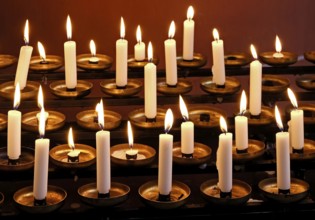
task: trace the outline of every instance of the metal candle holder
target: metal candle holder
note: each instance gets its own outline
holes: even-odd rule
[[[296,78],[296,82],[295,80],[297,86],[303,89],[310,91],[314,91],[315,89],[315,84],[314,86],[315,78],[315,77],[311,75],[307,75],[309,76],[303,76]]]
[[[191,91],[192,89],[192,84],[190,81],[183,79],[179,79],[178,78],[177,83],[175,86],[171,86],[167,85],[166,80],[161,78],[160,80],[160,77],[157,81],[157,92],[164,95],[174,95],[185,94]]]
[[[97,62],[91,62],[90,60],[92,56],[91,54],[82,54],[77,56],[77,66],[82,69],[88,71],[100,71],[108,69],[112,66],[113,60],[113,58],[107,55],[101,54],[97,54],[93,57],[99,58]]]
[[[123,88],[118,88],[116,84],[116,80],[114,79],[108,79],[100,82],[101,91],[110,96],[121,98],[125,97],[129,97],[135,95],[141,91],[143,86],[143,84],[141,81],[134,79],[128,79],[127,85]]]
[[[0,69],[8,67],[16,63],[17,62],[17,58],[11,55],[0,54]]]
[[[205,79],[201,80],[200,85],[201,89],[206,92],[212,95],[214,95],[218,97],[222,97],[227,95],[231,95],[234,94],[240,90],[241,84],[239,80],[237,78],[233,77],[226,77],[225,83],[224,87],[218,86],[212,81],[212,78],[214,77],[208,77]]]
[[[224,55],[225,66],[228,67],[240,67],[248,65],[252,60],[252,57],[247,53],[242,53],[232,52],[234,53],[229,53]]]
[[[304,142],[303,151],[302,151],[299,153],[292,152],[290,155],[290,159],[296,161],[302,161],[311,160],[315,158],[315,141],[308,139],[304,139]]]
[[[87,81],[81,80],[79,80],[78,79],[76,88],[72,90],[67,89],[66,85],[64,80],[57,80],[59,81],[52,82],[49,86],[51,92],[56,96],[60,98],[80,98],[85,96],[89,94],[90,93],[93,86],[93,84]]]
[[[265,151],[265,146],[264,142],[256,140],[250,139],[248,141],[248,147],[246,151],[247,152],[238,152],[234,142],[234,144],[232,150],[233,161],[236,162],[246,162],[257,158],[263,155]]]
[[[142,70],[142,71],[144,70],[144,66],[148,63],[150,62],[155,63],[153,64],[158,65],[159,61],[159,59],[157,58],[153,58],[151,62],[151,60],[150,61],[146,58],[142,60],[139,61],[135,60],[136,59],[132,56],[129,56],[127,62],[128,68],[132,69],[133,70]]]
[[[270,107],[265,106],[261,106],[261,111],[260,115],[256,116],[251,115],[248,109],[244,114],[248,119],[248,125],[254,127],[258,126],[262,126],[269,125],[274,122],[274,110]]]
[[[181,55],[177,57],[177,66],[182,69],[197,69],[202,67],[207,63],[207,59],[200,53],[194,53],[193,55],[193,59],[191,60],[184,60],[182,55]]]
[[[30,148],[24,147],[21,148],[21,154],[18,160],[15,161],[15,163],[11,163],[8,158],[7,153],[7,147],[3,147],[5,148],[0,148],[0,170],[5,171],[10,171],[8,172],[17,171],[22,171],[27,170],[33,168],[34,164],[34,149]]]
[[[273,54],[276,52],[263,52],[259,54],[259,60],[263,61],[262,62],[271,66],[278,67],[288,66],[293,64],[297,62],[297,58],[298,58],[297,54],[290,52],[281,52],[282,55],[283,53],[283,57],[279,57],[279,58],[273,56]]]
[[[128,117],[132,125],[133,125],[139,128],[152,128],[154,129],[159,128],[163,128],[164,126],[164,117],[165,119],[166,110],[162,108],[157,108],[157,114],[155,119],[153,120],[148,120],[145,115],[144,109],[143,108],[132,111],[128,115]]]
[[[315,63],[315,51],[308,51],[304,53],[304,56],[305,60],[309,61],[310,62]]]
[[[21,93],[21,100],[25,100],[32,99],[37,96],[40,83],[33,81],[27,81],[26,85],[24,89],[20,91]],[[14,98],[14,94],[15,88],[14,81],[10,81],[0,84],[0,96],[4,98],[9,100],[13,100]]]
[[[262,92],[266,94],[272,94],[270,95],[279,94],[283,92],[289,87],[290,83],[290,81],[286,78],[281,76],[264,74],[262,77]]]
[[[5,114],[0,113],[0,131],[1,131],[7,128],[7,115]]]
[[[45,61],[39,56],[35,56],[31,57],[29,68],[31,70],[35,72],[41,73],[45,72],[45,73],[54,71],[62,67],[64,62],[62,57],[54,55],[46,55],[46,57]]]

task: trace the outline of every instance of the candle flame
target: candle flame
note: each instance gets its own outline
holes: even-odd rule
[[[127,125],[128,139],[129,144],[130,148],[132,148],[134,143],[133,136],[133,134],[130,121],[128,119]]]
[[[170,130],[172,126],[174,118],[173,119],[173,114],[171,109],[169,108],[166,113],[165,118],[164,126],[165,130],[165,133],[168,133]]]
[[[24,32],[24,41],[27,46],[29,42],[29,22],[27,18],[25,25]]]
[[[244,90],[243,90],[241,95],[240,110],[240,114],[243,115],[246,111],[247,103],[246,94]]]
[[[137,42],[140,44],[142,41],[142,35],[140,25],[137,26],[136,36]]]
[[[276,104],[275,106],[275,116],[277,125],[280,130],[283,131],[283,123],[282,122],[280,113],[278,108]]]
[[[276,36],[275,45],[276,51],[277,53],[281,53],[282,50],[282,46],[279,38],[277,34]]]
[[[293,92],[289,87],[287,90],[287,91],[289,98],[292,104],[295,108],[298,108],[298,105],[297,100]]]
[[[253,44],[251,44],[250,47],[251,52],[254,59],[257,59],[258,58],[256,50]]]
[[[189,118],[189,116],[187,108],[183,99],[181,95],[179,95],[180,107],[180,109],[182,116],[186,122]]]
[[[14,103],[13,108],[16,109],[19,107],[20,101],[20,87],[19,83],[17,83],[15,88],[14,99]]]
[[[73,151],[75,148],[75,146],[73,136],[72,127],[70,127],[68,134],[68,145]]]
[[[174,37],[175,33],[175,23],[173,20],[170,25],[168,35],[170,39]]]
[[[194,15],[194,10],[192,6],[189,6],[188,10],[187,11],[187,19],[189,20],[193,19]]]
[[[96,110],[98,114],[98,123],[101,129],[104,129],[104,110],[102,98],[98,104],[97,103]]]
[[[43,106],[40,111],[39,124],[38,128],[39,130],[39,134],[41,138],[43,138],[45,134],[46,118],[45,110]]]
[[[42,88],[40,84],[37,98],[38,102],[38,106],[40,109],[44,108],[44,102]]]
[[[96,46],[94,40],[91,40],[90,43],[90,47],[91,55],[94,56],[96,55]]]
[[[42,60],[45,61],[46,59],[46,55],[44,47],[41,42],[37,41],[39,42],[37,44],[39,53]]]
[[[67,17],[66,28],[67,32],[67,36],[68,40],[71,40],[72,36],[72,27],[71,22],[69,14]]]
[[[152,61],[153,57],[153,49],[151,41],[150,40],[148,47],[148,60],[151,61]]]
[[[222,132],[226,133],[228,130],[227,129],[227,125],[226,121],[223,116],[220,116],[220,127]]]
[[[214,40],[218,41],[220,39],[219,36],[218,30],[215,28],[213,30],[213,36]]]
[[[120,30],[120,35],[121,39],[124,39],[125,37],[125,26],[123,17],[121,17]]]

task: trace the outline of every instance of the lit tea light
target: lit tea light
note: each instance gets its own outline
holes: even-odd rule
[[[99,59],[96,55],[96,46],[94,40],[91,40],[90,43],[91,58],[89,60],[90,63],[97,64],[99,61]]]
[[[42,87],[40,84],[38,94],[38,106],[41,112],[42,107],[43,109],[44,107],[44,101]],[[46,122],[49,116],[49,113],[45,111],[45,122]],[[40,116],[40,112],[36,114],[36,116],[38,120],[39,123]]]
[[[142,42],[142,35],[140,25],[138,25],[136,33],[137,44],[134,46],[135,60],[137,61],[141,61],[145,59],[145,44],[146,43]]]
[[[42,64],[47,64],[48,62],[46,59],[46,55],[45,50],[43,44],[39,41],[38,40],[37,47],[38,45],[38,49],[40,56],[40,58],[43,60],[39,63]]]
[[[246,110],[247,103],[246,96],[244,89],[242,92],[240,106],[240,113],[235,118],[235,142],[236,148],[238,153],[243,153],[247,152],[248,146],[248,118],[243,114],[247,111]]]
[[[68,144],[71,150],[70,151],[67,155],[68,155],[68,162],[79,162],[79,157],[80,151],[75,149],[75,146],[73,136],[72,127],[70,127],[68,135]]]
[[[138,150],[133,148],[134,147],[134,143],[133,134],[131,126],[130,121],[128,121],[127,126],[128,137],[128,141],[130,149],[129,148],[126,152],[126,158],[129,159],[137,159]]]
[[[276,53],[273,54],[273,57],[276,58],[283,58],[283,54],[281,53],[282,49],[282,46],[279,38],[277,34],[276,36],[275,45]]]

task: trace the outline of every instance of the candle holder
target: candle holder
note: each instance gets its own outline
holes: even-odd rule
[[[265,146],[264,142],[252,139],[249,139],[248,142],[248,148],[244,151],[239,152],[236,147],[234,142],[233,146],[232,151],[233,162],[242,163],[255,159],[263,155],[265,151]]]
[[[308,139],[304,139],[304,143],[303,150],[300,151],[302,152],[291,152],[290,157],[291,160],[298,161],[306,161],[311,160],[315,158],[315,141]]]
[[[297,58],[298,58],[297,54],[290,52],[281,52],[282,55],[283,53],[283,57],[277,58],[279,57],[275,57],[272,55],[276,52],[263,52],[259,54],[259,60],[262,62],[271,66],[278,67],[283,67],[291,65],[297,62]]]
[[[0,69],[9,67],[10,66],[16,63],[17,62],[17,58],[11,55],[0,54]]]
[[[136,143],[135,142],[132,149],[138,150],[138,153],[136,159],[127,159],[126,155],[126,151],[130,149],[130,148],[129,144],[125,143],[124,144],[120,144],[112,146],[110,150],[111,157],[111,161],[115,164],[121,166],[128,166],[126,167],[135,166],[146,166],[150,164],[154,161],[156,153],[155,149],[150,146],[142,144]]]
[[[194,143],[194,151],[192,155],[192,157],[188,158],[187,157],[183,157],[181,150],[181,142],[174,142],[173,145],[173,160],[175,164],[182,165],[200,165],[205,163],[210,159],[212,151],[212,149],[206,145],[201,143],[195,142]]]
[[[45,200],[45,204],[41,205],[34,205],[35,199],[33,195],[33,186],[28,186],[21,189],[15,192],[13,196],[14,201],[18,208],[22,210],[23,211],[33,214],[40,214],[49,213],[54,211],[58,209],[63,205],[65,200],[67,196],[67,192],[63,189],[59,187],[51,185],[48,185],[48,189],[46,198]]]
[[[302,110],[303,110],[304,120],[304,124],[307,125],[314,125],[315,123],[315,104],[306,103],[304,104],[299,104],[298,108]],[[286,117],[287,121],[290,121],[290,114],[293,109],[294,111],[294,107],[291,105],[287,105],[285,113],[286,113]]]
[[[182,56],[182,55],[177,57],[177,66],[182,69],[197,69],[203,67],[207,62],[207,58],[205,57],[200,53],[194,53],[193,56],[193,60],[184,60]]]
[[[229,53],[224,55],[225,66],[228,67],[240,67],[248,65],[252,61],[252,57],[247,53],[242,53],[232,52],[234,53]]]
[[[303,76],[296,78],[296,82],[295,80],[297,86],[303,89],[310,91],[314,91],[315,89],[315,77],[313,76],[307,75],[309,76]]]
[[[164,95],[174,95],[185,94],[191,91],[192,89],[192,84],[190,81],[183,79],[178,79],[177,83],[175,86],[171,86],[167,85],[165,79],[158,79],[157,82],[157,92]]]
[[[150,62],[151,62],[156,65],[158,65],[159,61],[159,59],[157,58],[153,58],[152,61],[150,61],[146,58],[143,60],[139,61],[135,60],[135,59],[131,54],[128,58],[127,62],[128,66],[128,68],[129,68],[133,70],[139,70],[143,71],[146,64]]]
[[[287,89],[290,85],[290,81],[287,78],[275,75],[263,75],[262,78],[262,99],[265,104],[269,106],[274,106],[274,104],[278,97],[280,95],[287,90]]]
[[[309,61],[310,62],[315,63],[315,51],[308,51],[304,53],[304,56],[305,60]]]
[[[42,73],[45,72],[45,73],[54,71],[62,67],[64,62],[62,57],[54,55],[46,55],[46,57],[45,61],[39,56],[35,56],[31,57],[29,68],[31,70],[38,73]]]
[[[147,119],[143,108],[132,111],[128,115],[128,117],[132,125],[133,125],[139,128],[150,128],[154,129],[159,128],[164,128],[164,119],[166,114],[166,110],[161,108],[157,108],[157,114],[155,119]]]
[[[3,147],[5,148],[0,148],[0,170],[2,171],[6,171],[10,172],[15,171],[22,171],[27,170],[33,168],[34,164],[34,149],[26,147],[21,147],[21,154],[18,160],[16,160],[12,161],[8,159],[7,152],[7,147]]]
[[[1,131],[7,128],[7,115],[5,114],[0,113],[0,131]]]
[[[201,80],[200,85],[201,89],[206,92],[212,95],[214,95],[218,97],[222,97],[227,95],[231,95],[234,94],[240,90],[241,84],[237,78],[233,77],[226,77],[226,79],[224,87],[219,86],[215,84],[212,80],[213,77],[208,77],[207,79]]]
[[[274,122],[274,110],[270,107],[265,106],[261,106],[261,111],[260,115],[254,116],[250,114],[249,110],[246,111],[244,115],[248,118],[248,125],[253,127],[270,125],[270,124]]]
[[[78,189],[78,193],[81,200],[86,203],[93,206],[98,207],[111,207],[122,203],[128,199],[130,192],[130,187],[124,184],[115,182],[111,182],[111,187],[109,191],[109,197],[99,197],[99,195],[96,187],[96,183],[90,183],[82,186]]]
[[[143,86],[143,84],[141,81],[134,79],[128,79],[127,85],[126,86],[122,88],[118,88],[116,84],[116,80],[114,79],[108,79],[100,82],[101,91],[110,96],[115,97],[122,98],[129,97],[135,95],[141,91]]]
[[[92,147],[88,145],[82,144],[75,144],[75,150],[81,151],[80,152],[78,159],[78,161],[74,162],[69,161],[68,158],[68,154],[72,149],[67,145],[69,144],[63,144],[52,148],[49,153],[50,159],[52,163],[59,167],[73,169],[85,168],[94,164],[96,160],[96,155],[95,148]]]
[[[309,184],[301,179],[291,178],[291,181],[290,192],[286,194],[282,193],[279,193],[279,190],[277,186],[277,178],[268,178],[259,182],[258,186],[260,191],[265,198],[276,202],[288,204],[288,203],[292,203],[300,201],[307,197],[309,193]]]
[[[170,200],[168,201],[160,201],[159,198],[158,182],[157,180],[153,180],[148,182],[147,182],[139,187],[138,192],[145,204],[158,209],[172,209],[177,208],[185,204],[191,192],[189,187],[185,184],[181,182],[173,180],[172,183],[172,187],[170,195]]]
[[[27,81],[26,85],[24,89],[20,91],[21,93],[21,100],[27,100],[32,99],[37,96],[40,83],[33,81]],[[4,98],[9,100],[13,100],[14,98],[14,92],[15,90],[14,81],[10,81],[0,84],[0,96]]]
[[[95,110],[86,110],[80,112],[76,114],[76,120],[77,124],[83,128],[94,131],[96,131],[100,130],[100,127],[99,127],[97,114]],[[121,124],[122,117],[119,113],[113,112],[115,111],[104,110],[104,119],[106,123],[105,122],[104,130],[112,130],[116,128]]]
[[[252,189],[249,184],[237,179],[233,179],[233,183],[232,188],[231,195],[232,196],[228,197],[221,198],[220,194],[221,192],[217,185],[218,181],[218,179],[213,179],[205,181],[201,184],[200,189],[202,195],[204,199],[212,203],[220,205],[244,205],[249,199],[251,197]]]
[[[81,69],[88,71],[99,71],[106,70],[110,68],[111,68],[113,61],[112,57],[102,54],[97,54],[96,53],[95,58],[98,58],[98,61],[92,61],[90,60],[92,56],[91,54],[81,54],[76,57],[77,61],[77,66]]]
[[[90,93],[93,86],[93,84],[89,82],[83,80],[79,80],[77,81],[77,85],[75,89],[70,89],[72,90],[67,89],[66,85],[64,80],[57,80],[59,81],[52,82],[49,86],[50,89],[52,93],[56,96],[60,98],[80,98],[86,96]]]
[[[46,125],[45,130],[48,132],[54,131],[59,129],[63,127],[65,123],[66,117],[65,115],[59,112],[53,111],[47,111],[48,113],[49,114],[47,119],[46,120]],[[22,129],[33,132],[38,132],[38,121],[37,114],[40,112],[38,111],[33,111],[22,115],[21,124],[22,122]]]

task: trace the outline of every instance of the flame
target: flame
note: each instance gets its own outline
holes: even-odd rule
[[[43,138],[45,134],[46,119],[46,115],[44,107],[42,107],[40,111],[39,124],[39,134],[41,138]]]
[[[247,104],[246,94],[244,90],[243,90],[241,95],[240,108],[240,114],[243,115],[246,110]]]
[[[68,145],[73,151],[75,148],[75,144],[74,143],[73,136],[72,127],[70,127],[68,134]]]
[[[295,108],[298,108],[298,106],[296,98],[293,92],[289,87],[287,90],[287,91],[289,98],[292,104]]]
[[[227,129],[227,125],[226,121],[223,116],[220,116],[220,127],[222,132],[226,133],[228,130]]]
[[[213,37],[215,41],[218,41],[219,39],[219,34],[217,29],[215,27],[213,30]]]
[[[134,143],[133,136],[133,134],[130,122],[128,119],[127,125],[128,139],[129,144],[130,148],[132,148]]]
[[[26,45],[28,45],[29,41],[29,23],[27,18],[25,25],[24,32],[24,40]]]
[[[46,55],[44,47],[41,42],[38,41],[37,46],[38,44],[38,50],[41,58],[44,62],[46,59]]]
[[[187,108],[183,99],[181,95],[179,95],[180,106],[180,110],[183,117],[186,122],[189,118],[189,116]]]
[[[125,37],[125,26],[123,17],[121,17],[120,31],[120,35],[121,39],[124,39]]]
[[[67,36],[68,40],[71,40],[72,36],[72,27],[71,22],[69,14],[67,17],[66,28],[67,32]]]
[[[175,23],[173,20],[170,25],[168,34],[169,38],[173,38],[175,34]]]
[[[150,62],[153,58],[153,50],[151,41],[150,40],[148,47],[148,59]]]
[[[257,59],[258,58],[256,50],[253,44],[251,44],[250,47],[251,52],[254,59]]]
[[[276,39],[275,44],[276,52],[281,53],[282,49],[282,46],[279,38],[276,34]]]
[[[39,88],[37,100],[38,100],[38,107],[41,108],[39,109],[44,108],[44,102],[42,88],[40,84]]]
[[[98,121],[99,125],[101,128],[102,130],[104,127],[104,110],[102,98],[98,104],[97,103],[96,110],[98,114]]]
[[[14,99],[14,103],[13,108],[16,109],[19,107],[20,101],[20,87],[19,83],[17,83],[15,88]]]
[[[278,128],[282,131],[283,130],[283,126],[280,113],[278,108],[276,104],[275,106],[275,115],[276,121]]]
[[[171,109],[169,108],[166,113],[165,118],[164,126],[165,130],[165,133],[168,133],[170,130],[172,126],[174,118],[173,119],[173,114]]]
[[[96,46],[94,40],[91,40],[90,43],[90,49],[92,56],[95,56],[96,54]]]
[[[136,33],[136,38],[138,43],[141,43],[142,41],[142,37],[140,25],[138,25]]]
[[[193,19],[194,14],[194,10],[192,6],[189,6],[188,10],[187,11],[187,19],[189,20]]]

